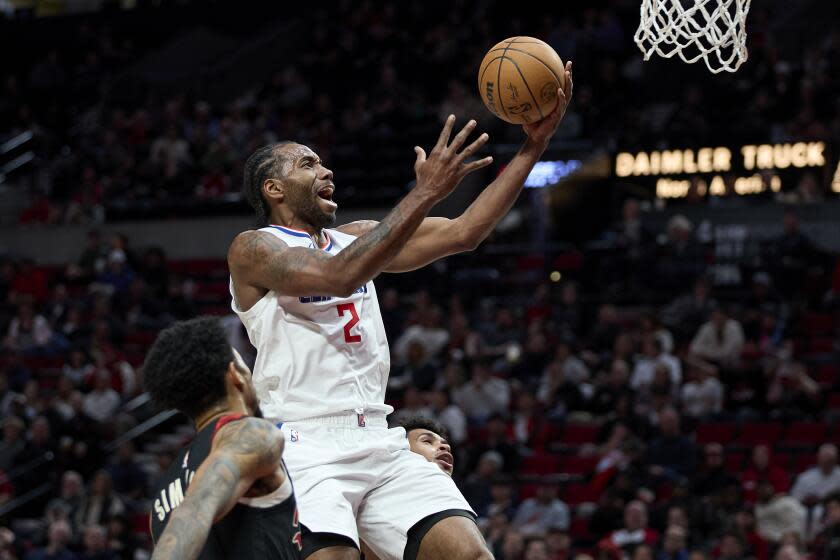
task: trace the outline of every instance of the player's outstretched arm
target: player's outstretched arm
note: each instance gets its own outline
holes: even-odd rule
[[[564,115],[573,94],[572,63],[567,62],[565,77],[565,88],[558,90],[558,104],[554,111],[540,122],[523,125],[527,138],[520,150],[503,171],[457,219],[450,219],[435,217],[426,218],[405,246],[386,268],[386,272],[403,272],[416,269],[445,256],[474,249],[492,232],[498,222],[509,210],[517,198],[528,175],[541,157]],[[376,226],[376,222],[364,221],[348,224],[338,229],[358,236]]]
[[[188,488],[184,501],[173,511],[165,529],[155,547],[152,560],[189,560],[197,558],[202,550],[213,523],[226,515],[257,480],[278,472],[285,440],[281,431],[266,420],[250,417],[232,422],[222,427],[215,436],[211,452],[196,472]]]
[[[466,162],[488,139],[486,133],[459,152],[469,134],[475,127],[475,121],[471,121],[449,142],[455,118],[449,116],[436,144],[428,156],[422,148],[416,147],[415,171],[417,178],[416,185],[380,223],[374,225],[345,249],[334,256],[318,250],[289,246],[270,234],[257,231],[244,232],[235,239],[229,251],[228,260],[235,283],[263,290],[272,290],[289,296],[324,295],[345,297],[379,274],[403,247],[418,227],[434,204],[448,196],[466,175],[491,163],[492,157]]]

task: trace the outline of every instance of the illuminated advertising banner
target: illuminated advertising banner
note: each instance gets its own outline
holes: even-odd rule
[[[676,199],[694,196],[748,195],[794,189],[806,171],[815,173],[818,184],[831,183],[831,191],[840,192],[840,168],[836,169],[838,163],[830,158],[827,143],[820,141],[777,144],[751,144],[734,147],[720,146],[695,149],[672,149],[638,152],[620,152],[614,156],[613,171],[615,177],[654,186],[657,198]]]

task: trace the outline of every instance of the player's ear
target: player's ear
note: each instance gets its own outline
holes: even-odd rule
[[[244,392],[246,382],[242,374],[236,366],[235,361],[230,361],[225,376],[227,382],[240,392]]]
[[[281,181],[273,178],[266,180],[263,185],[263,191],[266,197],[276,200],[278,202],[283,202],[285,195],[285,188]]]

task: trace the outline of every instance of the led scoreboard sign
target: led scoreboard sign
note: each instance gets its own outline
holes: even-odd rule
[[[649,178],[655,182],[656,194],[658,198],[682,198],[688,196],[693,187],[699,196],[711,195],[718,196],[729,194],[745,195],[782,190],[783,178],[788,184],[791,171],[800,171],[810,168],[822,174],[817,181],[827,174],[827,165],[826,144],[822,142],[795,142],[797,143],[744,145],[737,148],[725,147],[707,147],[696,149],[678,149],[630,153],[622,152],[615,155],[614,166],[615,176],[621,178]],[[834,181],[831,189],[840,192],[840,183]]]

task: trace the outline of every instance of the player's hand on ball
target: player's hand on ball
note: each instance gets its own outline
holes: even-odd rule
[[[566,62],[565,75],[565,83],[563,88],[558,88],[558,102],[554,110],[547,116],[543,119],[537,122],[523,125],[523,128],[529,139],[535,142],[547,143],[556,130],[563,117],[572,98],[573,90],[572,67],[572,61]]]
[[[458,134],[449,142],[451,133],[455,122],[455,115],[450,115],[447,119],[436,144],[427,157],[426,152],[420,147],[415,147],[416,159],[414,167],[417,178],[417,184],[415,188],[428,190],[432,197],[439,201],[448,196],[466,175],[478,169],[488,166],[493,161],[490,156],[474,161],[466,161],[488,141],[489,135],[484,133],[460,152],[459,150],[476,126],[476,121],[470,120]]]

